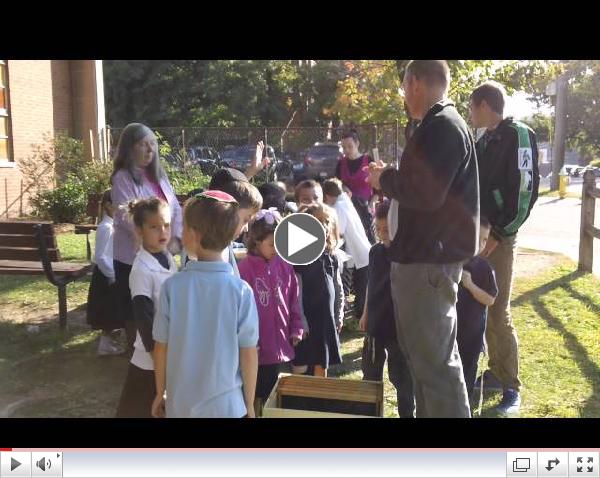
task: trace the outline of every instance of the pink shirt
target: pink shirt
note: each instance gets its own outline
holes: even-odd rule
[[[249,254],[244,260],[239,263],[240,277],[247,282],[253,290],[259,317],[259,364],[266,365],[286,362],[292,360],[295,356],[291,338],[301,338],[303,333],[299,299],[299,290],[297,281],[293,268],[278,256],[267,262],[261,257]]]
[[[366,201],[369,201],[373,195],[373,190],[368,181],[369,172],[362,169],[369,165],[369,156],[365,154],[359,159],[353,160],[362,162],[357,171],[353,174],[351,174],[348,164],[349,160],[345,155],[340,161],[340,180],[351,190],[352,194]]]
[[[154,196],[168,202],[166,196],[161,187],[159,183],[153,180],[148,173],[146,169],[144,172],[144,179],[149,182],[150,186],[153,190],[154,192]]]

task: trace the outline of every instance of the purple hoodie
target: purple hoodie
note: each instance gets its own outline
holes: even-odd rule
[[[291,342],[292,338],[301,338],[304,332],[303,328],[300,308],[298,284],[293,267],[283,261],[280,257],[276,256],[268,262],[259,256],[249,254],[239,265],[240,275],[253,289],[259,316],[259,365],[266,365],[287,362],[294,358],[294,348]]]

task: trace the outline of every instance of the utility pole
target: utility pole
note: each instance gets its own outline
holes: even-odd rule
[[[552,170],[551,183],[550,187],[552,191],[558,190],[559,186],[559,174],[564,164],[567,120],[567,90],[568,86],[567,79],[567,73],[560,74],[556,81],[556,97],[555,116],[554,139],[552,159]]]

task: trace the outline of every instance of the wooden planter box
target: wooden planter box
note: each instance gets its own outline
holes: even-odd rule
[[[383,382],[317,377],[300,375],[280,374],[279,378],[262,411],[262,418],[356,418],[383,417],[384,410],[383,389]]]

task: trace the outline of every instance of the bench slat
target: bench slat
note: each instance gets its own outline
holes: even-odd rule
[[[41,256],[38,248],[14,247],[0,247],[0,259],[28,261],[41,261]],[[60,254],[58,249],[47,249],[48,255],[50,261],[55,262],[59,262],[61,259]]]
[[[18,274],[22,275],[35,274],[44,274],[44,270],[41,262],[34,261],[0,260],[0,274]],[[52,270],[57,274],[66,275],[82,275],[92,270],[94,264],[64,262],[52,262]]]
[[[0,234],[20,234],[33,235],[35,234],[35,230],[34,226],[38,224],[42,224],[42,230],[46,235],[50,236],[54,236],[54,231],[53,224],[49,222],[36,222],[32,221],[22,222],[8,222],[0,221]]]
[[[93,231],[97,231],[97,225],[93,225],[89,224],[91,225],[76,225],[74,229],[74,233],[77,234],[88,234]]]
[[[34,235],[16,234],[0,234],[0,247],[15,247],[38,248],[39,244],[37,239]],[[46,236],[46,244],[49,249],[57,249],[56,237],[54,236]]]

